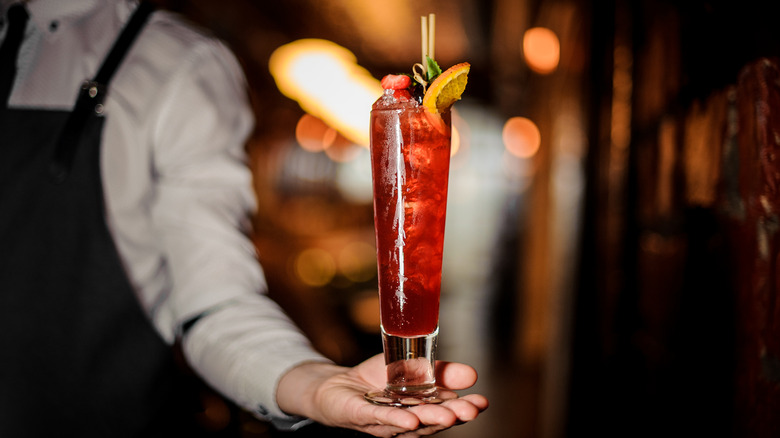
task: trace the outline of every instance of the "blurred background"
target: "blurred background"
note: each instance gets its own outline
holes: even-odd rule
[[[420,16],[436,13],[435,58],[444,69],[464,60],[472,64],[468,87],[455,112],[441,310],[440,358],[472,364],[481,374],[474,391],[490,397],[491,407],[478,420],[439,434],[444,437],[685,436],[780,436],[780,303],[777,293],[780,170],[776,156],[780,139],[779,9],[776,2],[709,0],[283,0],[158,0],[159,5],[179,12],[215,33],[234,50],[244,67],[258,124],[249,146],[259,205],[255,239],[272,293],[325,355],[348,366],[380,351],[370,171],[366,146],[370,104],[382,93],[377,80],[388,73],[408,72],[420,58]],[[247,437],[296,436],[359,436],[314,425],[294,433],[279,433],[204,389],[201,425],[216,436]]]

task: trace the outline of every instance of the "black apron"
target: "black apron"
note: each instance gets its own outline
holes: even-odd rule
[[[171,348],[162,341],[142,311],[130,285],[106,224],[100,165],[100,142],[104,119],[100,105],[111,77],[142,27],[151,8],[141,4],[125,28],[94,80],[83,87],[73,112],[0,108],[0,437],[140,437],[189,435],[187,414],[194,405],[185,405]]]

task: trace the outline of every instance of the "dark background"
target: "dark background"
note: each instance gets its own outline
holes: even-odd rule
[[[335,253],[352,242],[372,242],[371,204],[345,198],[335,183],[341,165],[297,149],[293,130],[304,110],[278,91],[268,69],[268,58],[279,45],[302,38],[325,38],[349,49],[377,79],[389,72],[406,71],[418,56],[418,29],[397,18],[437,13],[437,60],[444,67],[466,60],[472,64],[467,93],[457,106],[466,125],[467,153],[454,157],[445,268],[442,310],[442,357],[472,363],[481,371],[477,390],[491,398],[491,408],[474,422],[440,434],[444,437],[713,436],[780,437],[780,303],[777,298],[778,210],[779,67],[780,41],[777,3],[749,1],[419,0],[366,1],[308,0],[266,1],[234,0],[158,1],[212,30],[232,47],[245,67],[259,124],[250,146],[258,191],[257,243],[272,292],[325,354],[347,366],[381,350],[378,334],[362,321],[371,320],[370,294],[376,279],[369,274],[358,282],[336,274],[325,285],[305,285],[296,278],[290,264],[304,249],[317,248]],[[203,401],[210,407],[199,421],[216,436],[358,436],[314,425],[295,433],[277,433],[204,388]],[[520,43],[525,29],[546,26],[561,39],[561,61],[554,73],[537,74],[525,64]],[[536,155],[519,161],[502,154],[501,125],[515,115],[531,118],[541,130],[542,144]],[[316,170],[319,180],[304,178]]]

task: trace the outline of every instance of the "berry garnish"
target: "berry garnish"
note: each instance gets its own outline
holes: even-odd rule
[[[405,89],[409,87],[411,83],[411,77],[404,75],[394,75],[390,74],[381,79],[381,85],[383,89],[401,90]]]

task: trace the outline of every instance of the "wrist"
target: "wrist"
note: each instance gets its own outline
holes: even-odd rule
[[[296,366],[283,375],[279,382],[276,394],[277,404],[282,411],[290,415],[300,416],[317,420],[319,408],[317,408],[318,392],[322,385],[329,379],[334,376],[345,372],[345,368],[331,363],[323,362],[307,362]]]

